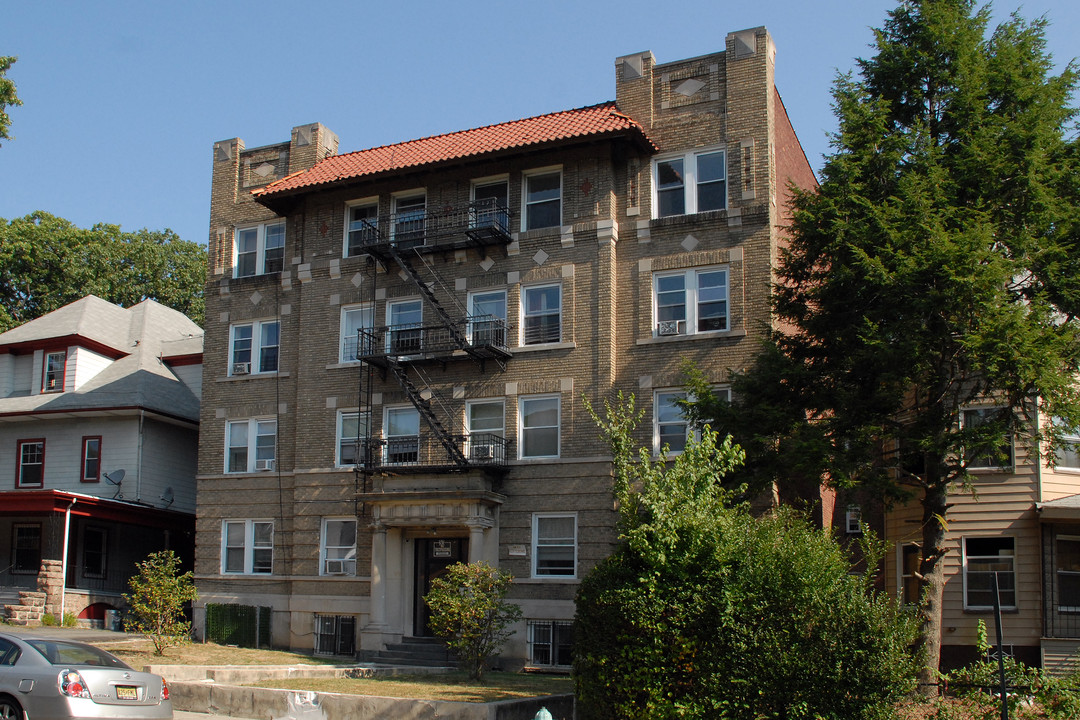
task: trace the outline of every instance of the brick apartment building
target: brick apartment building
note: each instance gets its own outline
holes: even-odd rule
[[[512,597],[526,616],[504,654],[505,666],[566,666],[574,594],[583,575],[611,550],[615,537],[609,460],[581,399],[598,404],[618,390],[636,394],[651,419],[639,430],[641,443],[679,448],[688,431],[673,402],[681,395],[680,361],[691,358],[722,388],[728,368],[745,366],[770,322],[769,289],[791,182],[812,188],[814,178],[774,85],[775,48],[764,27],[728,34],[723,52],[659,65],[648,51],[615,59],[616,101],[340,155],[337,136],[319,124],[294,127],[287,143],[248,149],[238,137],[214,145],[198,495],[196,627],[205,627],[209,605],[258,606],[274,646],[372,657],[429,634],[421,596],[451,562],[484,560],[516,576]]]

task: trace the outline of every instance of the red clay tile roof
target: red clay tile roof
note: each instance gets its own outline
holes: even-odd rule
[[[506,150],[578,138],[612,135],[631,135],[650,149],[656,149],[637,122],[617,110],[613,101],[597,105],[560,112],[348,153],[324,159],[308,170],[295,173],[252,192],[254,196],[267,198],[311,187],[387,172]]]

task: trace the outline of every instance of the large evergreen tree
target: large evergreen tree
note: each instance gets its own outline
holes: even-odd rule
[[[1080,238],[1080,165],[1070,104],[1076,78],[1072,64],[1056,76],[1044,42],[1045,20],[1026,21],[1015,15],[988,35],[988,9],[977,9],[971,0],[911,0],[900,4],[875,33],[874,56],[858,62],[858,74],[839,77],[833,93],[839,125],[817,194],[798,193],[790,246],[780,257],[775,309],[782,328],[759,363],[736,381],[735,438],[760,455],[758,469],[775,473],[794,452],[796,468],[821,471],[832,482],[876,483],[896,496],[908,492],[922,505],[920,638],[926,657],[919,679],[933,684],[940,656],[943,559],[949,488],[966,486],[968,458],[998,454],[1011,435],[1032,449],[1053,450],[1064,426],[1080,427],[1080,398],[1076,386],[1080,354]],[[978,425],[963,423],[964,410],[975,403],[995,407]]]

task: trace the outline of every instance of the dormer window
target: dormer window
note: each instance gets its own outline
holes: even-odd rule
[[[42,393],[63,392],[65,381],[66,351],[60,351],[56,352],[50,352],[45,355],[42,379]]]

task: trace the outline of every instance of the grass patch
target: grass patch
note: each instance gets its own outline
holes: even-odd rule
[[[567,676],[497,672],[485,673],[483,685],[470,681],[465,672],[453,672],[447,674],[358,679],[344,678],[322,678],[269,680],[249,686],[400,698],[480,703],[548,695],[569,694],[573,692],[573,681]]]
[[[210,643],[192,643],[167,648],[162,656],[154,655],[153,644],[148,640],[130,640],[116,643],[98,642],[94,643],[137,669],[150,664],[169,665],[291,665],[300,664],[319,665],[352,664],[352,658],[314,657],[310,655],[276,650],[241,648]]]

